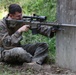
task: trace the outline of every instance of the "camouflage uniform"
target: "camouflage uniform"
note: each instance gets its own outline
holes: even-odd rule
[[[42,64],[44,60],[48,55],[47,51],[48,53],[48,47],[46,43],[37,43],[32,45],[32,44],[21,45],[20,42],[20,41],[22,38],[22,33],[20,33],[16,30],[20,27],[12,28],[8,28],[8,25],[7,25],[4,17],[3,20],[0,21],[0,49],[4,49],[1,53],[1,57],[4,62],[12,62],[10,63],[15,62],[32,62],[36,61],[37,63]],[[51,37],[55,36],[54,35],[53,31],[52,33],[51,30],[53,28],[41,27],[39,25],[38,29],[38,33],[39,33],[46,36]]]

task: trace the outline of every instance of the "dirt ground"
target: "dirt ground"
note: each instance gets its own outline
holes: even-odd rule
[[[0,62],[0,75],[57,75],[55,74],[60,75],[64,75],[62,74],[67,75],[76,75],[76,73],[70,70],[62,68],[59,67],[54,64],[45,64],[41,66],[35,65],[33,66],[35,67],[31,66],[30,66],[25,63],[21,65],[13,65],[7,64]]]

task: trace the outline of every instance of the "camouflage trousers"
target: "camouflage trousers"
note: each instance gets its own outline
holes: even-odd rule
[[[46,43],[35,43],[37,44],[32,44],[34,45],[30,44],[23,45],[20,47],[16,47],[9,50],[6,50],[2,51],[1,56],[2,60],[5,62],[13,63],[16,62],[35,62],[39,64],[42,64],[44,60],[48,55],[48,47]]]

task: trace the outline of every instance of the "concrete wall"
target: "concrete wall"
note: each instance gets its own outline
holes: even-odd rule
[[[68,68],[74,70],[72,71],[76,71],[76,27],[60,27],[65,30],[58,31],[56,37],[56,63],[60,66],[64,68]],[[76,24],[76,0],[57,0],[58,4],[57,5],[57,17],[58,23],[65,23]]]

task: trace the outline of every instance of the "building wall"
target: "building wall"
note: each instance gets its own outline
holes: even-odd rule
[[[56,39],[56,64],[64,68],[68,68],[73,70],[76,71],[76,27],[61,27],[62,30],[57,32]],[[66,24],[64,23],[69,24],[76,24],[76,0],[57,0],[58,4],[57,5],[57,19],[59,24],[63,23]]]

